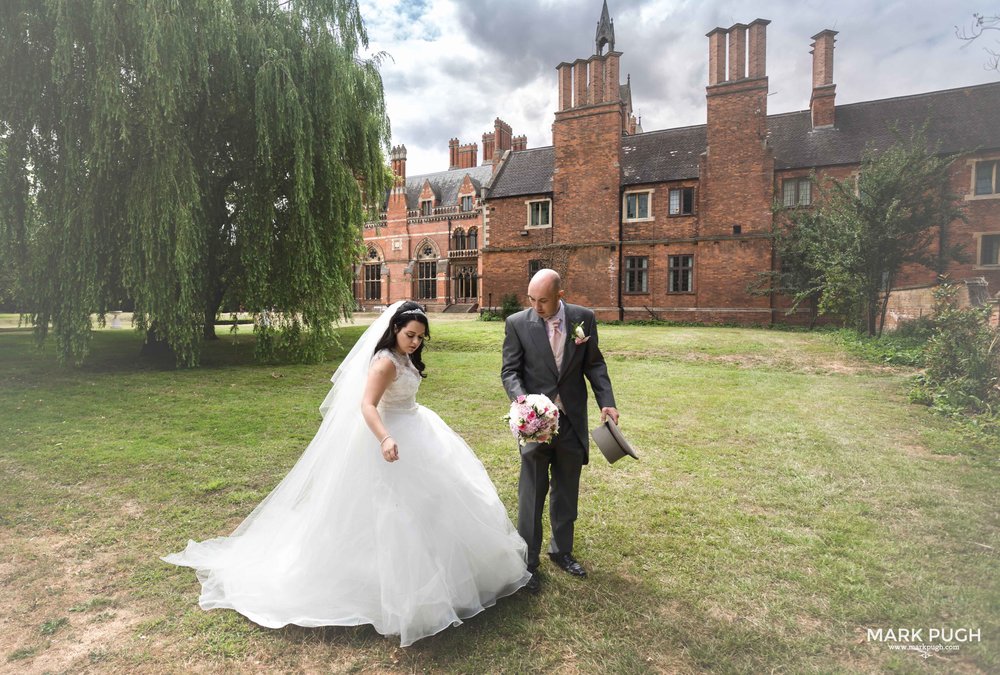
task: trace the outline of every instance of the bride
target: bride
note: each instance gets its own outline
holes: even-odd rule
[[[332,377],[333,387],[320,408],[323,418],[318,432],[292,470],[229,536],[189,543],[184,551],[163,557],[166,562],[194,568],[203,587],[199,602],[202,609],[232,608],[264,627],[372,624],[382,635],[400,635],[401,647],[457,624],[524,586],[531,579],[525,564],[526,545],[513,527],[485,469],[468,445],[436,414],[414,401],[425,369],[421,353],[429,329],[428,318],[415,302],[399,302],[389,308],[367,329]]]

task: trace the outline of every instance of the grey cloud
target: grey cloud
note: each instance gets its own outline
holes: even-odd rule
[[[705,86],[707,82],[708,30],[758,18],[772,19],[768,32],[769,113],[806,109],[811,91],[811,36],[824,29],[838,30],[834,74],[839,104],[995,81],[997,74],[982,70],[983,54],[979,48],[966,48],[954,35],[954,26],[966,23],[974,10],[983,10],[981,0],[915,0],[905,3],[872,3],[868,0],[719,0],[705,1],[609,0],[609,10],[615,23],[616,49],[622,52],[622,75],[631,74],[633,103],[646,131],[705,123]],[[601,1],[478,0],[455,2],[457,21],[438,26],[426,8],[416,23],[436,27],[444,36],[458,34],[472,46],[459,54],[432,53],[442,42],[426,42],[426,60],[384,67],[387,97],[406,111],[393,120],[395,141],[432,152],[435,171],[446,161],[447,139],[457,135],[464,142],[478,141],[497,115],[511,123],[516,133],[528,133],[530,148],[551,143],[557,63],[591,56]],[[379,44],[392,53],[392,44]]]

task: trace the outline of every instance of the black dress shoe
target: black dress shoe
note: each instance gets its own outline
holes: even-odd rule
[[[549,553],[549,557],[555,564],[568,573],[574,576],[581,577],[587,577],[586,571],[579,562],[574,559],[570,553]]]
[[[523,588],[529,593],[534,595],[539,593],[541,589],[541,585],[538,573],[532,573],[530,578]]]

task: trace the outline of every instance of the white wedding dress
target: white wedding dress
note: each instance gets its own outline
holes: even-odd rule
[[[421,378],[407,356],[385,350],[370,356],[394,309],[390,307],[362,338],[334,376],[334,386],[323,406],[324,420],[313,441],[287,476],[230,536],[189,543],[184,551],[164,557],[163,561],[194,568],[202,585],[201,608],[231,608],[265,627],[372,624],[381,634],[400,636],[402,647],[455,625],[522,587],[529,580],[525,562],[526,546],[514,528],[485,469],[468,445],[435,413],[414,402]],[[361,419],[360,401],[368,366],[377,358],[388,358],[395,364],[396,376],[377,408],[399,447],[399,460],[390,464],[381,457],[379,443]]]

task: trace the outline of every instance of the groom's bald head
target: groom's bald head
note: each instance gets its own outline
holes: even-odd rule
[[[564,293],[562,288],[560,275],[554,270],[546,268],[538,271],[529,282],[527,294],[531,306],[541,318],[546,319],[556,314],[559,310],[559,303]]]

